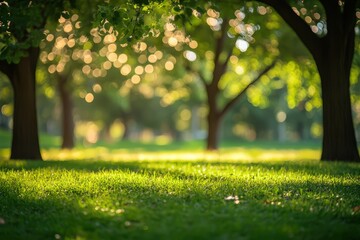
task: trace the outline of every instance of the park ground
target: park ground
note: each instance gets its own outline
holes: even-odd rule
[[[360,164],[337,162],[319,162],[320,148],[319,143],[233,142],[225,143],[219,152],[204,152],[202,142],[175,143],[164,145],[127,142],[80,147],[66,151],[57,149],[59,139],[47,136],[41,136],[43,161],[9,161],[9,134],[0,131],[0,239],[360,239]]]

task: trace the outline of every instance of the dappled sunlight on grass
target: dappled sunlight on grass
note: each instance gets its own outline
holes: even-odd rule
[[[203,151],[199,150],[195,151],[168,151],[156,152],[142,151],[112,150],[102,147],[95,147],[97,148],[92,148],[68,150],[51,149],[42,151],[43,158],[48,161],[55,160],[93,160],[116,161],[132,161],[136,160],[141,161],[167,161],[173,160],[196,161],[200,160],[213,161],[278,161],[289,160],[287,161],[296,160],[318,160],[320,156],[320,151],[308,149],[300,150],[274,150],[252,149],[238,149],[228,150],[230,149],[215,151]]]
[[[359,214],[356,209],[360,204],[360,168],[359,164],[322,162],[318,160],[319,150],[274,150],[234,148],[216,152],[192,151],[176,151],[156,152],[125,150],[116,150],[100,147],[84,149],[64,150],[50,149],[42,151],[46,161],[0,161],[0,216],[6,223],[0,231],[0,238],[11,239],[19,235],[24,239],[31,237],[46,239],[59,235],[63,239],[174,239],[174,235],[179,239],[269,239],[337,239],[341,238],[352,239],[359,234]]]

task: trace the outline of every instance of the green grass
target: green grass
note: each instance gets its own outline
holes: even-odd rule
[[[217,158],[212,154],[197,155],[191,158],[191,153],[154,153],[147,158],[127,153],[117,154],[117,159],[107,160],[110,154],[96,160],[66,160],[81,152],[65,152],[61,161],[50,160],[42,162],[8,161],[0,161],[0,216],[6,223],[0,225],[0,239],[101,239],[290,239],[358,239],[360,232],[360,214],[356,207],[360,205],[360,165],[345,163],[325,163],[314,160],[280,160],[274,159],[260,160],[223,159],[221,152]],[[165,155],[174,160],[166,160]],[[158,154],[160,160],[156,160]]]
[[[320,153],[317,147],[287,149],[282,144],[262,148],[258,144],[240,147],[230,146],[217,152],[207,153],[191,145],[182,150],[167,146],[127,143],[129,148],[99,146],[92,148],[80,148],[70,151],[60,151],[53,148],[43,149],[42,153],[45,161],[6,161],[9,150],[5,148],[0,151],[0,222],[0,239],[360,239],[360,165],[348,163],[329,163],[317,161]]]

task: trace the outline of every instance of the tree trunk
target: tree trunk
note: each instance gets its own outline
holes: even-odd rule
[[[218,147],[219,139],[219,131],[221,124],[221,118],[213,114],[209,114],[208,117],[208,127],[207,146],[207,150],[217,150],[219,146]]]
[[[350,72],[354,55],[356,16],[357,7],[359,2],[356,0],[343,1],[340,5],[338,1],[321,1],[327,16],[326,20],[327,32],[326,36],[320,38],[312,32],[307,23],[299,16],[295,13],[287,1],[263,0],[257,0],[270,5],[271,5],[295,32],[311,53],[316,63],[320,76],[321,80],[323,107],[323,146],[321,160],[332,161],[347,161],[360,162],[355,135],[352,116],[350,94],[349,90],[350,86]]]
[[[206,149],[209,150],[216,150],[218,149],[219,137],[219,130],[221,123],[221,116],[218,112],[216,102],[217,91],[208,87],[207,90],[207,94],[209,111],[207,117],[208,129],[207,133],[208,133],[206,141],[207,143]]]
[[[59,75],[58,80],[58,89],[60,97],[62,109],[62,143],[61,148],[64,149],[72,149],[74,146],[74,128],[73,107],[73,103],[72,99],[71,94],[68,88],[68,80],[66,76]]]
[[[36,83],[35,78],[36,64],[38,57],[38,49],[29,49],[29,56],[22,58],[18,64],[11,64],[12,71],[9,77],[13,87],[14,93],[14,104],[13,125],[13,129],[11,153],[10,159],[42,160],[40,151],[38,131],[36,107]]]
[[[323,107],[323,142],[321,160],[330,161],[360,161],[357,146],[353,122],[350,95],[350,71],[352,62],[348,58],[352,59],[353,47],[351,43],[348,45],[339,32],[337,37],[332,37],[327,43],[330,45],[325,49],[328,49],[322,58],[316,60],[321,80]]]

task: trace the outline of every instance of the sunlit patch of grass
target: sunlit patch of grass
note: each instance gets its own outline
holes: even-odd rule
[[[111,161],[123,161],[136,160],[145,161],[162,160],[166,161],[171,160],[178,160],[195,161],[199,160],[214,161],[224,161],[228,162],[235,161],[282,161],[286,160],[290,161],[295,160],[318,160],[320,156],[320,151],[318,150],[307,149],[295,150],[274,150],[235,148],[227,149],[216,151],[192,150],[193,151],[185,150],[163,151],[159,152],[135,150],[129,150],[123,149],[117,150],[113,150],[103,147],[97,147],[93,148],[66,150],[52,149],[42,150],[42,153],[44,160],[80,160],[87,159]]]
[[[360,233],[360,168],[359,164],[341,163],[329,163],[317,161],[319,150],[286,150],[236,149],[207,153],[200,150],[192,151],[147,152],[141,151],[111,150],[103,148],[62,151],[51,149],[42,152],[46,161],[41,162],[11,161],[0,161],[0,239],[200,239],[357,239]]]

